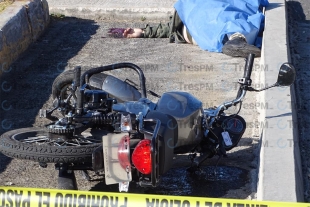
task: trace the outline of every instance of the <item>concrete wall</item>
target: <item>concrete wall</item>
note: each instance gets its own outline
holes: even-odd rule
[[[30,1],[17,1],[8,7],[2,12],[0,14],[0,76],[2,72],[8,70],[10,66],[18,57],[22,53],[27,49],[30,44],[37,40],[37,39],[45,29],[49,22],[49,11],[48,4],[46,0],[34,0]]]

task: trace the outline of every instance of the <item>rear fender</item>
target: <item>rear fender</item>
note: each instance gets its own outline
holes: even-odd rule
[[[160,175],[165,173],[171,168],[173,160],[174,152],[174,147],[178,140],[178,129],[176,120],[171,116],[155,111],[151,111],[146,115],[145,119],[156,119],[160,121],[161,123],[160,128],[158,133],[159,137],[159,143],[158,141],[159,149],[159,173]],[[155,125],[148,125],[144,127],[146,127],[152,129],[150,130],[154,130]],[[175,126],[174,128],[170,127],[168,126]]]

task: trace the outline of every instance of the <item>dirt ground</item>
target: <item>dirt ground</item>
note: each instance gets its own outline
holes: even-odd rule
[[[168,44],[166,39],[108,39],[105,33],[109,27],[141,27],[144,23],[121,22],[117,23],[109,22],[98,22],[71,18],[57,19],[53,18],[46,33],[21,56],[8,71],[4,71],[1,77],[2,89],[0,93],[2,106],[0,110],[0,134],[12,129],[42,125],[47,122],[37,117],[40,108],[48,108],[51,104],[51,86],[57,75],[78,65],[84,70],[94,67],[119,62],[132,62],[140,66],[145,73],[147,81],[147,87],[160,94],[169,90],[184,90],[190,92],[201,100],[205,108],[217,105],[234,98],[237,92],[237,80],[243,76],[244,58],[233,58],[217,53],[202,51],[197,47],[185,44]],[[162,184],[154,189],[145,189],[131,185],[131,191],[141,193],[183,195],[251,199],[255,199],[257,176],[257,164],[259,129],[261,125],[257,120],[258,108],[263,107],[253,103],[257,101],[254,94],[248,94],[245,100],[240,114],[245,118],[248,124],[248,128],[238,146],[228,153],[228,158],[224,158],[220,161],[216,177],[212,173],[217,158],[211,159],[205,163],[202,173],[193,177],[186,173],[185,168],[189,166],[190,162],[185,155],[176,156],[175,165],[163,178]],[[57,188],[58,173],[54,168],[54,164],[49,164],[47,168],[41,168],[36,162],[8,158],[0,153],[0,186],[7,185],[44,188]],[[103,177],[94,176],[91,171],[92,181],[86,181],[78,170],[76,174],[79,190],[118,191],[117,186],[104,186]],[[255,79],[260,71],[259,57],[255,61],[256,70],[252,76],[256,87],[260,86],[259,81]],[[112,73],[122,78],[126,76],[136,80],[131,72],[126,70],[126,74],[118,70]],[[237,109],[232,109],[230,113],[236,112]]]

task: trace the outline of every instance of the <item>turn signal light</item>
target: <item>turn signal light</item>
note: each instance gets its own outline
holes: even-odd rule
[[[137,169],[139,171],[143,174],[150,174],[152,169],[151,150],[151,140],[145,139],[140,141],[134,150],[132,156],[132,161],[134,165]]]

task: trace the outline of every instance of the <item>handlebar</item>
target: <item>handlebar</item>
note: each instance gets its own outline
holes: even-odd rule
[[[248,88],[251,84],[251,77],[252,69],[254,61],[255,55],[253,54],[249,54],[246,60],[244,73],[244,77],[238,81],[240,85],[240,89],[238,90],[238,94],[236,98],[237,99],[231,100],[233,101],[226,102],[222,104],[218,107],[215,110],[213,116],[216,117],[218,116],[221,111],[237,104],[240,103],[246,94],[246,92]]]
[[[244,74],[244,78],[246,81],[251,80],[251,76],[253,64],[255,55],[253,54],[249,54],[246,62]]]
[[[80,80],[81,72],[81,68],[82,67],[78,66],[73,70],[75,70],[74,75],[74,88],[75,86],[74,90],[78,87],[80,86]]]

